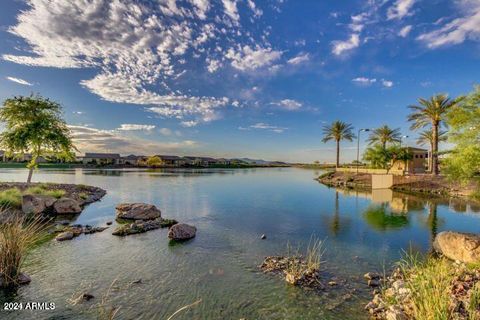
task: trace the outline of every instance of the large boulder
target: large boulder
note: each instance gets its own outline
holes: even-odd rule
[[[56,200],[54,197],[41,195],[35,195],[27,194],[22,196],[22,211],[27,214],[31,214],[35,215],[39,214],[44,213],[50,210]]]
[[[81,213],[82,210],[78,202],[72,199],[68,198],[59,198],[53,205],[53,209],[54,213],[59,215],[66,214],[77,214]]]
[[[120,219],[135,220],[151,220],[156,219],[161,217],[161,211],[154,206],[154,205],[142,203],[123,203],[116,206],[116,217]]]
[[[186,240],[195,237],[196,233],[196,227],[187,224],[181,223],[180,224],[176,224],[172,226],[169,230],[168,235],[169,238],[173,240]]]
[[[439,233],[435,238],[433,246],[436,251],[453,260],[458,260],[465,263],[476,263],[480,262],[480,235],[466,233],[462,233],[447,231]]]

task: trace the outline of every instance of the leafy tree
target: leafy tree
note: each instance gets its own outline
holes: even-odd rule
[[[477,86],[474,91],[470,94],[460,103],[453,108],[448,114],[447,121],[452,130],[448,140],[456,145],[445,161],[445,166],[446,172],[452,179],[456,180],[467,181],[480,173],[480,86]]]
[[[433,135],[433,131],[432,129],[428,129],[423,131],[422,131],[417,139],[417,144],[422,145],[428,145],[431,151],[433,149],[434,139]],[[439,131],[438,136],[438,141],[440,142],[444,142],[448,140],[447,133],[447,131]],[[428,162],[428,171],[432,171],[432,160],[431,162],[432,157],[429,157]]]
[[[407,147],[394,146],[390,146],[385,148],[381,145],[375,145],[375,146],[367,148],[363,156],[364,160],[370,163],[372,167],[382,169],[386,169],[388,173],[396,161],[402,161],[405,163],[413,158],[413,154],[409,151]]]
[[[388,126],[389,125],[384,125],[380,127],[373,130],[367,140],[371,146],[372,145],[378,143],[385,149],[388,142],[389,143],[400,143],[401,141],[401,137],[400,128],[393,129]]]
[[[438,94],[428,99],[418,98],[419,105],[412,105],[408,107],[413,111],[408,117],[408,120],[412,122],[411,129],[416,130],[431,125],[432,133],[432,146],[431,150],[432,166],[432,175],[438,175],[438,153],[439,131],[441,126],[444,122],[449,111],[459,103],[463,98],[450,99],[446,94]]]
[[[74,159],[74,151],[76,149],[72,142],[70,131],[62,117],[62,106],[58,103],[42,97],[38,95],[32,95],[27,97],[21,96],[11,98],[4,101],[3,107],[0,108],[0,122],[5,122],[5,129],[0,135],[0,147],[5,148],[9,156],[20,157],[27,153],[31,153],[31,159],[26,166],[29,170],[27,183],[31,182],[33,170],[37,168],[37,161],[39,157],[48,157],[53,156],[59,159],[70,160]]]
[[[157,167],[161,167],[163,165],[163,161],[157,156],[150,156],[146,161],[147,166],[149,167],[153,167],[153,168]]]
[[[340,121],[334,121],[331,125],[323,126],[323,132],[324,136],[322,140],[325,143],[333,139],[336,143],[336,167],[339,168],[340,150],[340,141],[345,140],[351,141],[355,138],[355,134],[353,132],[353,125]]]

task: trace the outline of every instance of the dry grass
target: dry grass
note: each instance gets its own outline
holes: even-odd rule
[[[412,293],[411,298],[411,303],[413,310],[412,318],[426,320],[446,320],[451,319],[450,300],[450,293],[454,272],[450,262],[444,258],[437,258],[429,257],[425,259],[421,259],[420,254],[410,253],[405,255],[400,264],[400,267],[406,276],[406,287],[410,289]]]
[[[24,262],[29,250],[38,242],[44,238],[46,226],[40,218],[28,220],[20,216],[16,216],[0,226],[0,270],[2,283],[4,287],[10,287],[15,286],[18,284],[17,280]]]
[[[305,260],[307,267],[307,271],[311,273],[316,272],[320,270],[321,264],[325,261],[322,261],[322,257],[324,254],[326,249],[324,245],[325,242],[319,239],[312,236],[310,242],[308,246]]]
[[[195,306],[201,303],[202,299],[199,299],[193,303],[182,307],[175,312],[167,318],[167,320],[171,320],[178,314],[183,311],[187,309]]]

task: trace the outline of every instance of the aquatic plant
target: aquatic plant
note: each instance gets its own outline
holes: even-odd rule
[[[18,279],[21,272],[21,268],[29,251],[35,244],[43,239],[46,231],[46,226],[40,218],[27,220],[23,217],[19,216],[14,216],[0,226],[0,278],[1,286],[6,287],[10,287],[18,285]]]

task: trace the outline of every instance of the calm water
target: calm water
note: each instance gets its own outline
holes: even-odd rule
[[[52,241],[35,249],[28,259],[25,270],[33,279],[31,284],[21,288],[15,293],[0,293],[0,302],[19,301],[55,302],[57,310],[40,312],[23,311],[12,313],[0,311],[1,319],[95,319],[98,314],[92,307],[116,280],[105,305],[121,306],[118,316],[122,319],[165,319],[181,307],[202,298],[200,304],[178,315],[176,319],[367,319],[363,307],[370,294],[362,278],[363,273],[374,270],[381,271],[399,257],[403,249],[413,248],[427,253],[431,247],[431,240],[437,232],[444,230],[480,232],[480,208],[446,200],[430,200],[383,191],[372,194],[355,192],[347,193],[327,188],[312,179],[320,172],[298,169],[283,168],[279,169],[148,171],[136,170],[42,170],[34,175],[34,181],[88,184],[104,188],[108,192],[102,201],[89,205],[75,221],[82,224],[101,225],[115,217],[115,205],[121,202],[146,202],[158,205],[163,216],[198,226],[197,238],[175,246],[169,245],[166,228],[119,239],[111,234],[111,229],[92,235],[83,235],[73,240],[59,243]],[[329,281],[333,276],[338,283],[347,282],[320,295],[289,286],[277,277],[263,274],[257,268],[265,256],[286,253],[288,243],[303,250],[313,235],[326,240],[327,248],[324,258]],[[27,171],[3,168],[0,172],[1,181],[24,181]],[[92,293],[96,298],[82,305],[70,305],[66,299],[83,290]],[[130,284],[136,279],[142,279],[142,284]],[[261,234],[267,234],[267,240],[259,240]]]

